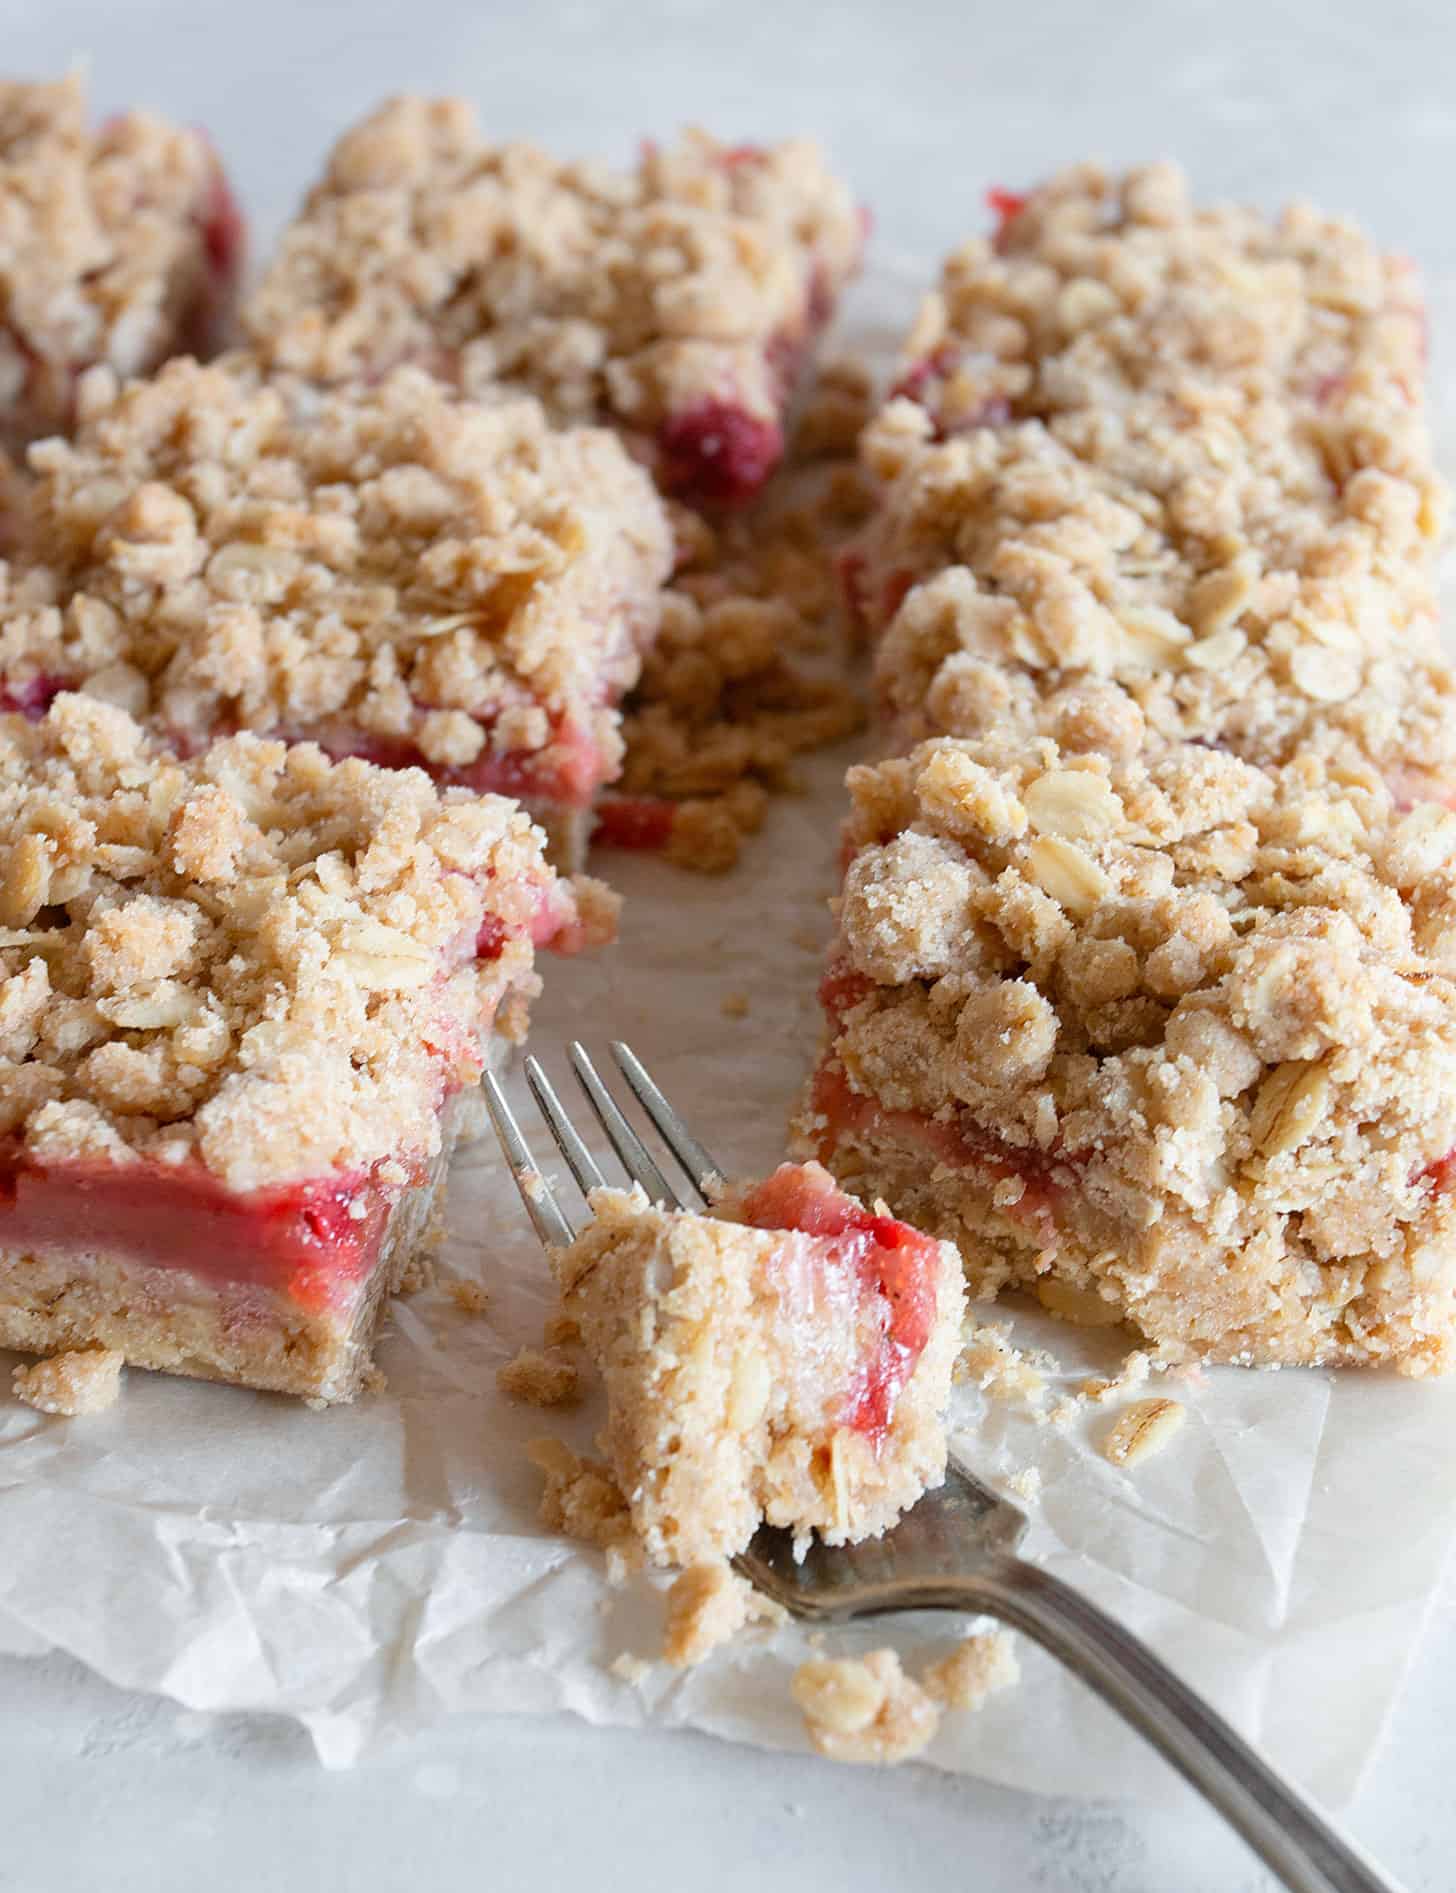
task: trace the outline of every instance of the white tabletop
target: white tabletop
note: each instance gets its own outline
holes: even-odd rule
[[[591,0],[226,0],[0,0],[7,66],[37,75],[87,57],[101,107],[142,102],[206,126],[218,142],[262,244],[278,225],[340,125],[390,89],[457,90],[475,96],[490,129],[576,151],[625,156],[639,135],[695,120],[734,138],[810,131],[825,139],[877,215],[877,243],[925,265],[975,222],[986,182],[1023,183],[1065,158],[1179,155],[1205,195],[1238,194],[1271,204],[1297,192],[1349,211],[1419,258],[1437,287],[1437,316],[1456,308],[1456,233],[1449,183],[1456,170],[1456,11],[1438,0],[1096,0],[986,5],[983,0],[642,0],[614,7]],[[0,1893],[163,1893],[201,1885],[358,1893],[402,1887],[717,1889],[1043,1889],[1060,1893],[1251,1893],[1270,1882],[1172,1777],[1158,1807],[1126,1808],[1034,1798],[908,1766],[884,1775],[734,1749],[698,1736],[601,1733],[566,1720],[464,1720],[338,1776],[322,1773],[301,1733],[283,1723],[208,1719],[118,1691],[65,1658],[0,1659]],[[1448,1612],[1436,1624],[1349,1826],[1413,1893],[1446,1893],[1456,1879],[1456,1806],[1449,1785],[1456,1634]],[[1443,405],[1456,398],[1456,375],[1436,386]]]

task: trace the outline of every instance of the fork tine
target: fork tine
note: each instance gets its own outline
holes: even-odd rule
[[[567,1049],[570,1061],[594,1113],[631,1178],[640,1184],[652,1201],[679,1208],[684,1206],[652,1156],[599,1077],[581,1041],[572,1041]]]
[[[606,1179],[569,1118],[538,1059],[529,1054],[524,1061],[524,1071],[528,1085],[566,1162],[583,1194],[588,1196],[593,1189],[605,1187]]]
[[[677,1163],[705,1203],[710,1201],[712,1185],[723,1182],[724,1173],[704,1147],[689,1131],[687,1126],[628,1045],[620,1041],[612,1041],[611,1049],[617,1064],[631,1089],[650,1117]]]
[[[563,1247],[574,1241],[575,1231],[557,1203],[548,1183],[536,1164],[495,1074],[486,1071],[482,1079],[487,1106],[509,1167],[528,1214],[543,1244],[549,1247]]]

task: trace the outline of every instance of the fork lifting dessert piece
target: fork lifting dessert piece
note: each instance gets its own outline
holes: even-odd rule
[[[1450,796],[1456,786],[1456,686],[1438,651],[1433,566],[1446,499],[1432,465],[1423,407],[1425,316],[1410,261],[1383,256],[1351,225],[1297,204],[1272,221],[1250,209],[1193,207],[1177,169],[1155,164],[1112,179],[1092,165],[1067,170],[1023,200],[1003,200],[1000,235],[968,243],[951,258],[912,335],[898,392],[866,434],[865,454],[880,483],[880,506],[856,574],[857,598],[879,632],[878,683],[901,746],[932,734],[1051,733],[1046,699],[1069,685],[1098,680],[1165,739],[1215,742],[1252,761],[1280,763],[1308,742],[1376,760],[1399,794]]]
[[[0,718],[0,1346],[47,1353],[97,1343],[139,1365],[334,1401],[352,1398],[366,1373],[381,1308],[420,1244],[466,1103],[493,1048],[523,1032],[535,944],[574,945],[611,929],[610,899],[592,885],[558,882],[525,815],[507,799],[438,789],[425,777],[240,734],[189,763],[164,755],[120,708],[66,693],[39,722]]]
[[[183,360],[119,391],[108,376],[86,383],[77,438],[35,447],[35,564],[9,572],[0,635],[0,677],[10,706],[34,713],[59,689],[77,687],[120,703],[188,752],[240,726],[388,765],[419,765],[441,782],[517,796],[548,831],[556,860],[574,866],[584,850],[592,799],[620,762],[617,701],[636,678],[673,554],[664,510],[648,479],[607,431],[553,428],[529,396],[466,403],[418,369],[401,369],[376,386],[323,394],[270,387],[250,360],[236,355],[207,368]]]
[[[136,111],[88,128],[83,81],[74,74],[55,82],[0,81],[0,384],[0,445],[13,453],[35,437],[70,428],[78,376],[100,362],[125,375],[146,373],[174,353],[206,354],[220,343],[241,268],[244,227],[215,153],[203,135]]]
[[[244,314],[250,338],[275,366],[324,383],[374,378],[403,361],[421,363],[475,393],[500,380],[525,386],[566,421],[609,420],[641,445],[665,488],[696,502],[737,502],[756,493],[781,456],[783,414],[798,368],[858,263],[864,234],[861,214],[810,143],[725,146],[697,131],[664,148],[648,144],[631,172],[557,159],[526,143],[489,144],[464,100],[405,97],[388,101],[342,137]]]
[[[784,1165],[760,1183],[736,1188],[704,1214],[650,1206],[642,1190],[593,1192],[594,1221],[554,1260],[566,1312],[576,1318],[605,1382],[609,1410],[603,1443],[647,1554],[658,1563],[689,1565],[736,1554],[763,1520],[839,1544],[879,1533],[945,1473],[946,1443],[942,1419],[958,1348],[965,1293],[955,1250],[843,1194],[819,1165]]]
[[[877,767],[853,770],[852,856],[838,907],[838,937],[822,992],[829,1032],[798,1136],[847,1186],[961,1246],[974,1296],[1026,1286],[1060,1314],[1131,1321],[1168,1358],[1260,1363],[1390,1364],[1413,1376],[1456,1365],[1456,814],[1429,802],[1403,811],[1377,769],[1334,768],[1312,753],[1270,771],[1196,744],[1124,757],[1064,752],[1055,744],[938,739]]]

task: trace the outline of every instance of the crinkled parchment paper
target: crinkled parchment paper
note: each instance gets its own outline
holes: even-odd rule
[[[0,1356],[0,1651],[66,1650],[119,1685],[167,1695],[195,1710],[270,1710],[301,1720],[325,1762],[342,1766],[395,1733],[465,1711],[572,1711],[598,1724],[687,1725],[763,1746],[803,1746],[787,1680],[808,1646],[800,1631],[755,1632],[688,1674],[655,1663],[637,1684],[608,1668],[622,1652],[653,1659],[661,1639],[661,1584],[642,1576],[611,1590],[597,1555],[546,1533],[536,1520],[539,1478],[522,1451],[531,1436],[558,1430],[586,1449],[599,1415],[591,1405],[565,1417],[514,1406],[495,1392],[495,1369],[521,1345],[538,1342],[549,1300],[542,1259],[491,1147],[465,1151],[452,1182],[444,1272],[487,1284],[487,1312],[466,1315],[440,1286],[397,1305],[381,1355],[389,1389],[350,1408],[314,1414],[281,1399],[133,1374],[112,1413],[72,1422],[37,1415],[8,1399],[8,1362]],[[1040,1469],[1031,1551],[1146,1638],[1300,1779],[1330,1800],[1346,1798],[1375,1749],[1418,1639],[1456,1523],[1456,1387],[1373,1376],[1216,1371],[1163,1390],[1189,1403],[1190,1421],[1166,1451],[1125,1473],[1095,1452],[1112,1413],[1092,1407],[1064,1431],[964,1389],[954,1409],[958,1445],[983,1473]],[[548,964],[532,1045],[559,1073],[564,1040],[630,1038],[726,1163],[751,1171],[780,1157],[783,1121],[817,1037],[815,939],[824,935],[844,758],[824,757],[811,768],[812,794],[780,804],[736,875],[713,882],[619,855],[604,864],[629,898],[621,947],[588,963]],[[1166,1776],[1132,1737],[1047,1659],[1025,1651],[1023,1684],[972,1716],[947,1717],[929,1759],[1013,1785],[1080,1794],[1155,1792]],[[1053,1346],[1071,1382],[1117,1358],[1114,1343],[1010,1311],[1017,1340]],[[949,1620],[924,1617],[833,1637],[846,1650],[892,1639],[913,1661],[952,1633]],[[893,334],[907,303],[894,275],[885,271],[859,306]],[[726,1016],[723,1000],[743,993],[747,1017]]]

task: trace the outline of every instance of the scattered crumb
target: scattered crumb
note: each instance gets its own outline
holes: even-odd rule
[[[1045,1379],[1026,1354],[1011,1344],[1008,1327],[977,1324],[967,1329],[956,1368],[956,1378],[960,1381],[972,1380],[993,1399],[1016,1403],[1038,1411],[1045,1395]]]
[[[1026,1502],[1032,1502],[1039,1498],[1042,1488],[1042,1476],[1040,1470],[1034,1467],[1025,1467],[1009,1478],[1007,1484],[1012,1493]]]
[[[478,1316],[484,1313],[488,1307],[489,1297],[482,1285],[470,1279],[453,1278],[445,1283],[446,1292],[461,1313],[470,1316]]]
[[[667,1595],[667,1617],[663,1655],[675,1667],[694,1666],[752,1621],[782,1622],[786,1613],[777,1605],[759,1595],[752,1586],[723,1563],[701,1563],[687,1568],[678,1575]]]
[[[791,1683],[793,1697],[803,1714],[809,1739],[818,1753],[834,1760],[882,1765],[898,1763],[920,1752],[936,1734],[940,1709],[919,1683],[905,1675],[896,1652],[882,1648],[860,1659],[810,1659],[798,1668]]]
[[[628,1504],[605,1463],[582,1459],[562,1440],[542,1437],[529,1443],[526,1454],[545,1476],[540,1512],[543,1524],[577,1540],[600,1547],[623,1550],[634,1541]]]
[[[733,992],[724,996],[721,1002],[721,1011],[724,1016],[731,1019],[741,1019],[747,1017],[750,1011],[750,997],[744,992]]]
[[[1120,1394],[1129,1393],[1146,1384],[1153,1365],[1151,1356],[1143,1350],[1134,1350],[1125,1358],[1117,1375],[1110,1379],[1098,1377],[1083,1381],[1078,1393],[1092,1403],[1100,1403]]]
[[[644,1659],[628,1652],[622,1652],[615,1657],[608,1666],[610,1673],[622,1680],[634,1686],[640,1685],[651,1673],[651,1665]]]
[[[1180,1403],[1164,1398],[1151,1398],[1135,1402],[1123,1411],[1102,1442],[1102,1454],[1116,1465],[1132,1466],[1162,1450],[1182,1427],[1186,1419],[1186,1410]]]
[[[554,1360],[538,1349],[524,1348],[498,1370],[496,1379],[499,1389],[512,1399],[537,1406],[548,1407],[574,1404],[580,1397],[581,1390],[579,1369],[573,1362]]]
[[[923,1670],[920,1683],[930,1697],[949,1709],[976,1710],[989,1696],[1018,1682],[1020,1674],[1011,1635],[1001,1630],[975,1634],[965,1639],[948,1655]]]
[[[559,1312],[547,1318],[544,1327],[544,1344],[549,1348],[559,1348],[581,1346],[582,1338],[580,1324],[574,1316]]]
[[[121,1372],[125,1358],[121,1351],[102,1347],[89,1347],[66,1352],[14,1369],[12,1383],[15,1394],[24,1403],[41,1412],[53,1415],[76,1416],[102,1412],[113,1406],[119,1397]]]

